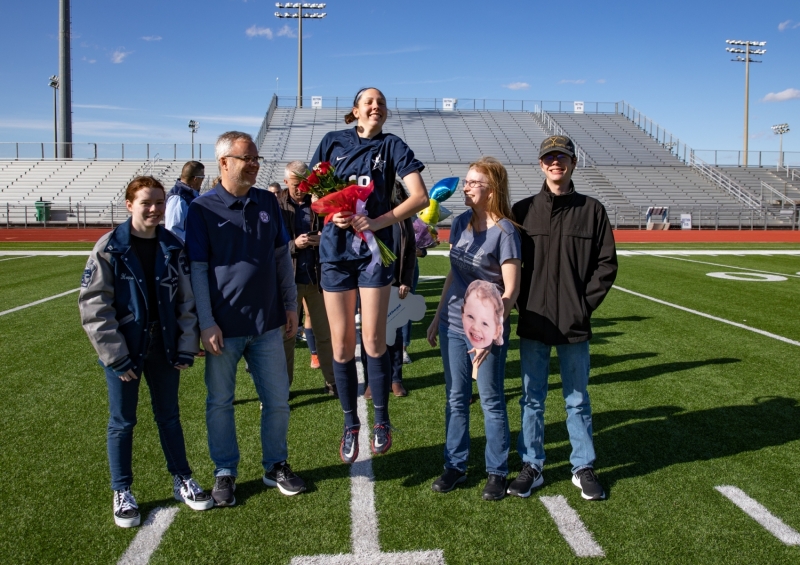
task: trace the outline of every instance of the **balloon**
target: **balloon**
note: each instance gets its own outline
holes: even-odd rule
[[[436,182],[430,190],[429,195],[430,197],[438,202],[443,202],[453,195],[457,188],[459,183],[459,177],[447,177]]]
[[[430,205],[418,213],[418,217],[424,222],[429,225],[434,226],[438,223],[439,220],[440,206],[439,202],[433,199],[430,199]]]

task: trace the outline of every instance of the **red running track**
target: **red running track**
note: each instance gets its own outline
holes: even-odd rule
[[[614,230],[616,243],[800,243],[800,231],[728,230],[686,230],[653,231],[639,230]],[[0,241],[11,242],[94,242],[111,229],[108,228],[91,229],[61,228],[0,228]],[[442,229],[438,232],[440,241],[446,242],[449,238],[449,230]]]

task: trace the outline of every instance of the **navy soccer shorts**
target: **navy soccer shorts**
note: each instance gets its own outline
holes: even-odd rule
[[[358,288],[381,288],[392,283],[394,276],[394,264],[384,267],[380,262],[376,265],[371,274],[367,273],[366,268],[370,261],[370,257],[356,260],[343,261],[334,263],[322,263],[321,286],[326,292],[339,292],[351,290]]]

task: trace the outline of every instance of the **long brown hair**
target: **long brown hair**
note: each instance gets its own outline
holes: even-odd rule
[[[482,174],[486,175],[488,179],[488,185],[491,190],[492,197],[488,199],[487,212],[495,222],[505,219],[516,225],[512,217],[509,190],[509,184],[507,171],[500,161],[493,157],[487,156],[483,156],[479,160],[474,162],[469,165],[469,170],[474,169]],[[473,216],[470,221],[470,226],[472,226],[475,217]]]

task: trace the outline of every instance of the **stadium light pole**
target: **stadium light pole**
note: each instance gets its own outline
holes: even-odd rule
[[[49,86],[53,88],[53,97],[54,119],[54,159],[58,159],[58,131],[57,108],[57,93],[59,86],[59,79],[57,75],[52,75],[49,80]]]
[[[59,88],[60,100],[60,122],[61,138],[63,146],[61,153],[63,159],[72,159],[72,121],[71,98],[71,31],[70,0],[59,0],[59,72],[60,84]]]
[[[197,131],[199,127],[199,122],[193,120],[188,121],[188,126],[191,132],[191,155],[193,161],[194,159],[194,135]]]
[[[782,124],[775,125],[771,127],[771,128],[775,134],[780,136],[780,142],[779,157],[778,168],[780,169],[783,165],[782,156],[783,158],[782,147],[782,137],[784,133],[788,133],[790,131],[789,127],[787,123]]]
[[[726,40],[727,45],[744,46],[744,50],[739,47],[729,47],[725,50],[730,53],[736,54],[736,58],[731,61],[745,63],[745,98],[744,121],[744,153],[743,164],[745,168],[748,166],[748,136],[749,114],[749,63],[761,63],[761,60],[755,60],[750,58],[751,55],[762,55],[766,53],[766,49],[751,49],[751,47],[763,47],[767,42],[732,40]],[[744,57],[740,56],[744,53]]]
[[[297,107],[302,109],[302,22],[304,18],[313,19],[321,19],[326,17],[327,13],[303,13],[303,9],[308,10],[324,9],[327,5],[323,3],[276,3],[276,8],[291,9],[298,9],[297,13],[292,13],[284,12],[282,15],[279,11],[274,13],[277,18],[298,18],[298,98]]]

